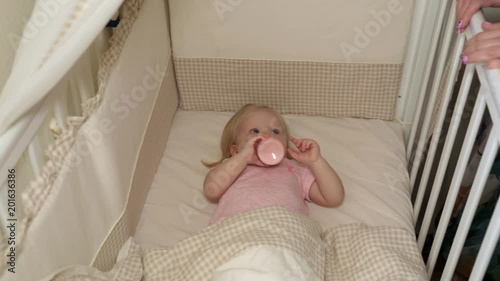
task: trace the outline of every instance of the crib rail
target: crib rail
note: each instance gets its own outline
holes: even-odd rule
[[[414,219],[416,224],[422,218],[418,235],[418,246],[422,250],[430,231],[431,223],[436,215],[436,208],[439,197],[444,192],[446,199],[439,220],[427,261],[427,267],[429,278],[433,273],[438,259],[467,165],[483,118],[490,118],[493,124],[467,200],[440,280],[451,280],[466,238],[470,228],[500,144],[500,70],[487,70],[481,64],[469,65],[465,68],[451,118],[447,131],[443,133],[455,82],[461,64],[459,59],[466,39],[470,39],[482,30],[481,25],[484,20],[482,12],[476,13],[464,35],[454,36],[456,26],[455,15],[455,1],[440,1],[449,3],[449,14],[444,29],[438,24],[439,35],[433,42],[434,46],[438,46],[438,38],[441,38],[439,55],[429,52],[430,59],[434,59],[434,64],[425,69],[435,68],[434,71],[426,71],[425,84],[421,90],[427,91],[427,81],[433,81],[427,96],[420,95],[419,108],[427,101],[423,116],[417,110],[409,140],[410,172],[412,187],[418,178],[418,184],[414,206]],[[495,209],[477,257],[469,280],[482,280],[494,250],[498,242],[500,230],[500,211],[497,201]],[[457,141],[457,134],[466,103],[471,96],[471,84],[475,74],[479,77],[480,87],[457,162],[450,163],[453,148]],[[430,125],[440,84],[443,79],[447,79],[436,124],[429,139],[431,126]],[[446,173],[452,171],[453,175],[449,186],[443,186]],[[447,77],[443,75],[447,63],[451,64]],[[448,46],[453,46],[451,53]],[[421,209],[426,203],[426,210]],[[418,136],[418,142],[413,146]],[[424,158],[426,162],[420,165]]]

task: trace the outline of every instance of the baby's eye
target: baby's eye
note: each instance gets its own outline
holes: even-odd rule
[[[278,129],[274,129],[270,132],[272,132],[272,134],[278,135],[282,132]]]
[[[252,134],[259,134],[259,130],[255,128],[251,129],[249,132]]]

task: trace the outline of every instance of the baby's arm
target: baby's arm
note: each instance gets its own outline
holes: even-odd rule
[[[335,171],[321,155],[319,145],[314,140],[306,139],[297,139],[293,137],[290,137],[291,142],[300,150],[298,152],[288,147],[288,152],[293,158],[299,162],[309,166],[315,177],[315,180],[310,188],[309,195],[311,201],[319,205],[327,207],[334,207],[340,205],[344,198],[344,188],[341,180]]]
[[[322,206],[329,207],[335,207],[341,204],[344,198],[344,188],[341,180],[335,171],[324,158],[321,158],[316,161],[310,165],[310,170],[311,169],[315,177],[316,181],[312,185],[309,192],[309,196],[312,202]]]
[[[227,159],[209,171],[204,181],[204,194],[209,200],[216,201],[220,198],[238,177],[241,173],[247,166],[247,162],[242,154],[236,154],[235,155]]]
[[[255,146],[256,142],[262,140],[263,137],[259,135],[248,140],[244,145],[240,151],[236,151],[233,156],[225,160],[220,164],[213,168],[207,175],[204,182],[204,194],[209,200],[218,201],[219,199],[233,183],[247,166],[248,164],[252,164],[255,160],[257,158],[255,150]]]

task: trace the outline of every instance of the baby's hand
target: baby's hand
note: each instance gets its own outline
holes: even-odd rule
[[[291,157],[303,164],[310,165],[321,158],[320,149],[318,144],[314,140],[308,139],[297,139],[291,136],[290,135],[289,139],[299,150],[298,152],[294,150],[289,147],[287,150]]]
[[[264,137],[260,135],[250,139],[243,147],[239,153],[243,156],[247,164],[252,164],[261,166],[265,166],[264,165],[259,159],[256,152],[256,148],[259,142],[263,140],[265,138]]]

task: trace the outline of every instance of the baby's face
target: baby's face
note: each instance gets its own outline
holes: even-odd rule
[[[278,140],[282,143],[284,147],[287,147],[287,142],[285,134],[285,129],[284,124],[282,124],[279,117],[273,112],[269,110],[259,110],[261,111],[254,112],[247,115],[245,119],[242,120],[238,128],[236,142],[237,148],[239,152],[247,142],[252,138],[256,136],[261,135],[265,138],[273,138]]]

